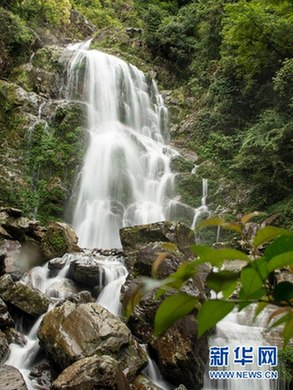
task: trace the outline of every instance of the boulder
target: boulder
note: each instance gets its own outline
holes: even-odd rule
[[[71,262],[69,270],[69,277],[73,279],[76,282],[85,285],[89,287],[94,287],[100,284],[100,280],[102,276],[102,271],[98,260],[92,257],[85,256]]]
[[[11,276],[7,274],[0,278],[0,297],[6,302],[8,302],[21,310],[26,313],[33,316],[39,316],[47,311],[50,303],[50,301],[42,292],[37,289],[24,284],[24,283],[19,281],[15,282],[12,280]]]
[[[64,368],[81,359],[95,355],[100,356],[106,354],[111,356],[117,360],[126,377],[131,380],[135,377],[137,372],[147,363],[147,358],[145,352],[135,341],[126,325],[116,316],[112,314],[98,304],[94,303],[78,304],[67,301],[64,304],[53,309],[45,315],[39,329],[38,334],[40,342],[44,349],[50,353],[56,363]]]
[[[21,271],[20,261],[21,245],[18,241],[10,240],[5,239],[0,242],[0,274],[2,275],[6,273],[13,274],[17,274]]]
[[[146,376],[142,374],[139,374],[131,384],[131,389],[134,390],[162,390],[162,388],[156,385],[151,379]]]
[[[0,329],[2,329],[14,325],[14,321],[8,311],[8,309],[6,305],[2,299],[0,297]]]
[[[23,377],[19,370],[14,367],[6,365],[0,367],[0,384],[5,384],[5,390],[28,390]]]
[[[86,390],[92,390],[96,389],[103,390],[126,390],[130,389],[125,377],[117,361],[110,356],[103,355],[101,356],[94,356],[82,359],[74,363],[63,371],[54,382],[52,388],[54,390],[77,390],[81,389]]]
[[[74,231],[71,226],[65,223],[59,222],[51,222],[48,226],[48,228],[44,236],[41,244],[42,248],[45,258],[49,260],[58,257],[62,257],[65,253],[79,251],[77,244],[78,239]]]
[[[7,329],[3,330],[3,333],[5,333],[7,339],[9,344],[13,343],[21,346],[25,346],[27,342],[27,340],[25,336],[14,328],[10,327],[11,328],[5,328]]]
[[[189,246],[195,242],[195,236],[193,231],[185,224],[178,222],[162,221],[164,222],[159,222],[150,224],[124,228],[120,229],[120,236],[123,249],[126,254],[133,251],[138,250],[142,247],[152,242],[160,242],[175,243],[179,250],[186,254],[190,254]]]
[[[29,375],[30,380],[33,382],[33,388],[40,389],[51,389],[53,381],[56,379],[60,372],[60,370],[57,371],[57,369],[53,362],[51,360],[44,358],[37,362],[31,369]]]
[[[8,341],[5,334],[0,331],[0,365],[2,365],[7,359],[9,355],[10,349],[9,351],[9,346]]]

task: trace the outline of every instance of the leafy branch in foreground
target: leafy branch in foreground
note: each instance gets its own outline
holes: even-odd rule
[[[268,320],[268,328],[272,328],[282,325],[283,338],[285,346],[293,336],[293,284],[289,281],[278,281],[274,274],[276,270],[284,270],[289,274],[293,274],[293,232],[274,226],[266,226],[259,228],[252,240],[245,239],[245,230],[251,219],[262,213],[254,212],[243,216],[239,222],[228,223],[218,217],[210,218],[200,223],[196,229],[200,229],[206,226],[219,226],[237,233],[249,248],[248,252],[231,248],[218,249],[201,245],[193,245],[191,249],[196,258],[179,266],[176,272],[161,280],[155,279],[159,267],[166,256],[161,252],[153,265],[152,271],[153,279],[147,278],[142,279],[141,283],[132,296],[128,303],[126,314],[130,315],[134,307],[148,291],[156,289],[155,298],[159,298],[169,291],[173,293],[165,298],[157,310],[154,323],[154,331],[156,335],[160,335],[170,327],[174,322],[193,311],[197,311],[198,329],[198,335],[200,336],[213,327],[230,312],[235,309],[239,311],[252,304],[256,305],[255,318],[269,305],[274,305]],[[193,296],[179,291],[188,280],[196,275],[204,263],[210,264],[210,270],[206,280],[207,285],[213,292],[212,297],[201,303]]]

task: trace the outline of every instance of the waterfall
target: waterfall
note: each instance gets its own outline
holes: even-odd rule
[[[89,42],[83,44],[69,46],[74,52],[68,71],[68,83],[67,94],[70,99],[85,100],[88,108],[88,131],[89,143],[80,177],[79,189],[73,217],[73,225],[79,238],[80,246],[90,248],[97,247],[106,248],[121,247],[119,232],[120,227],[156,222],[170,218],[170,208],[173,192],[174,175],[170,168],[170,157],[176,154],[167,144],[169,137],[167,129],[168,113],[154,81],[148,79],[140,70],[116,57],[94,50],[88,50]]]

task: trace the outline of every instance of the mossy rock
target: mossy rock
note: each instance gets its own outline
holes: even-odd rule
[[[73,229],[67,224],[59,222],[51,222],[48,226],[46,233],[43,238],[41,244],[42,250],[46,259],[50,259],[58,257],[62,257],[65,253],[79,251],[77,244],[78,239]]]

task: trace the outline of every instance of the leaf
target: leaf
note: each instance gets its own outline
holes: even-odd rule
[[[264,256],[269,260],[283,253],[288,252],[292,252],[293,250],[293,235],[285,235],[278,238],[266,248],[264,252]]]
[[[233,302],[226,302],[215,300],[209,300],[204,303],[200,309],[197,317],[198,323],[198,335],[200,336],[208,330],[213,327],[230,312],[232,311],[235,305]]]
[[[287,235],[291,233],[288,230],[280,228],[273,226],[267,226],[263,228],[259,230],[258,230],[254,238],[254,246],[257,247],[269,241],[282,235]]]
[[[158,253],[158,255],[155,261],[153,262],[152,267],[152,276],[155,277],[157,276],[157,272],[160,265],[166,258],[168,255],[168,253],[164,252],[160,253]]]
[[[283,334],[284,341],[284,345],[282,346],[286,347],[286,346],[290,340],[293,336],[293,313],[292,310],[289,314],[287,319],[285,323]]]
[[[220,226],[224,223],[225,223],[224,219],[219,217],[212,217],[205,220],[201,221],[196,225],[196,229],[200,229],[204,227],[219,226]]]
[[[268,323],[270,323],[273,318],[280,315],[284,313],[287,313],[288,315],[289,308],[287,307],[283,307],[273,311],[270,315],[268,319]]]
[[[264,282],[269,274],[269,271],[267,262],[266,258],[259,258],[254,261],[250,263],[250,266],[254,268],[257,272],[263,282]]]
[[[198,256],[197,263],[209,263],[213,266],[218,266],[218,267],[222,265],[223,261],[228,260],[242,260],[248,262],[250,261],[249,257],[244,253],[238,250],[234,249],[227,248],[221,249],[216,249],[204,246],[197,245],[193,245],[191,248],[193,252]]]
[[[269,272],[273,271],[277,269],[282,268],[285,266],[289,266],[293,264],[293,251],[289,252],[286,252],[272,258],[268,263],[268,268]]]
[[[293,285],[291,282],[287,281],[285,281],[278,283],[275,287],[273,292],[273,296],[276,300],[281,302],[284,301],[291,301],[289,300],[293,299]]]
[[[286,322],[287,318],[288,320],[289,313],[287,313],[287,314],[280,318],[272,324],[269,328],[269,330],[270,330],[278,326],[279,326],[285,322]]]
[[[221,218],[219,217],[212,217],[200,222],[196,225],[196,229],[202,229],[203,227],[207,227],[220,226],[225,229],[229,230],[234,231],[240,234],[242,233],[242,228],[240,224],[231,222],[232,223],[226,222]]]
[[[238,305],[238,309],[239,311],[243,310],[246,306],[250,305],[252,300],[258,300],[266,295],[267,292],[265,288],[263,287],[248,295],[243,288],[239,291],[239,300],[243,300],[245,302],[240,302]]]
[[[210,289],[218,293],[219,292],[223,292],[223,296],[226,298],[231,295],[234,291],[237,285],[238,280],[240,273],[236,273],[229,271],[219,271],[221,272],[214,273],[210,273],[207,277],[207,284]]]
[[[266,215],[265,214],[264,212],[260,212],[256,211],[254,212],[253,212],[243,215],[241,219],[241,223],[244,225],[249,222],[252,218],[262,215]]]
[[[254,321],[260,313],[265,309],[268,304],[268,302],[259,302],[255,310],[254,315]]]
[[[250,298],[252,295],[254,293],[263,287],[263,282],[259,274],[254,268],[250,267],[245,267],[241,272],[240,278],[242,285],[242,287],[246,295],[246,298]]]
[[[157,311],[154,322],[154,332],[157,337],[159,335],[168,329],[174,322],[186,315],[190,313],[196,306],[198,302],[197,298],[194,297],[187,294],[180,293],[168,297],[162,302]]]

